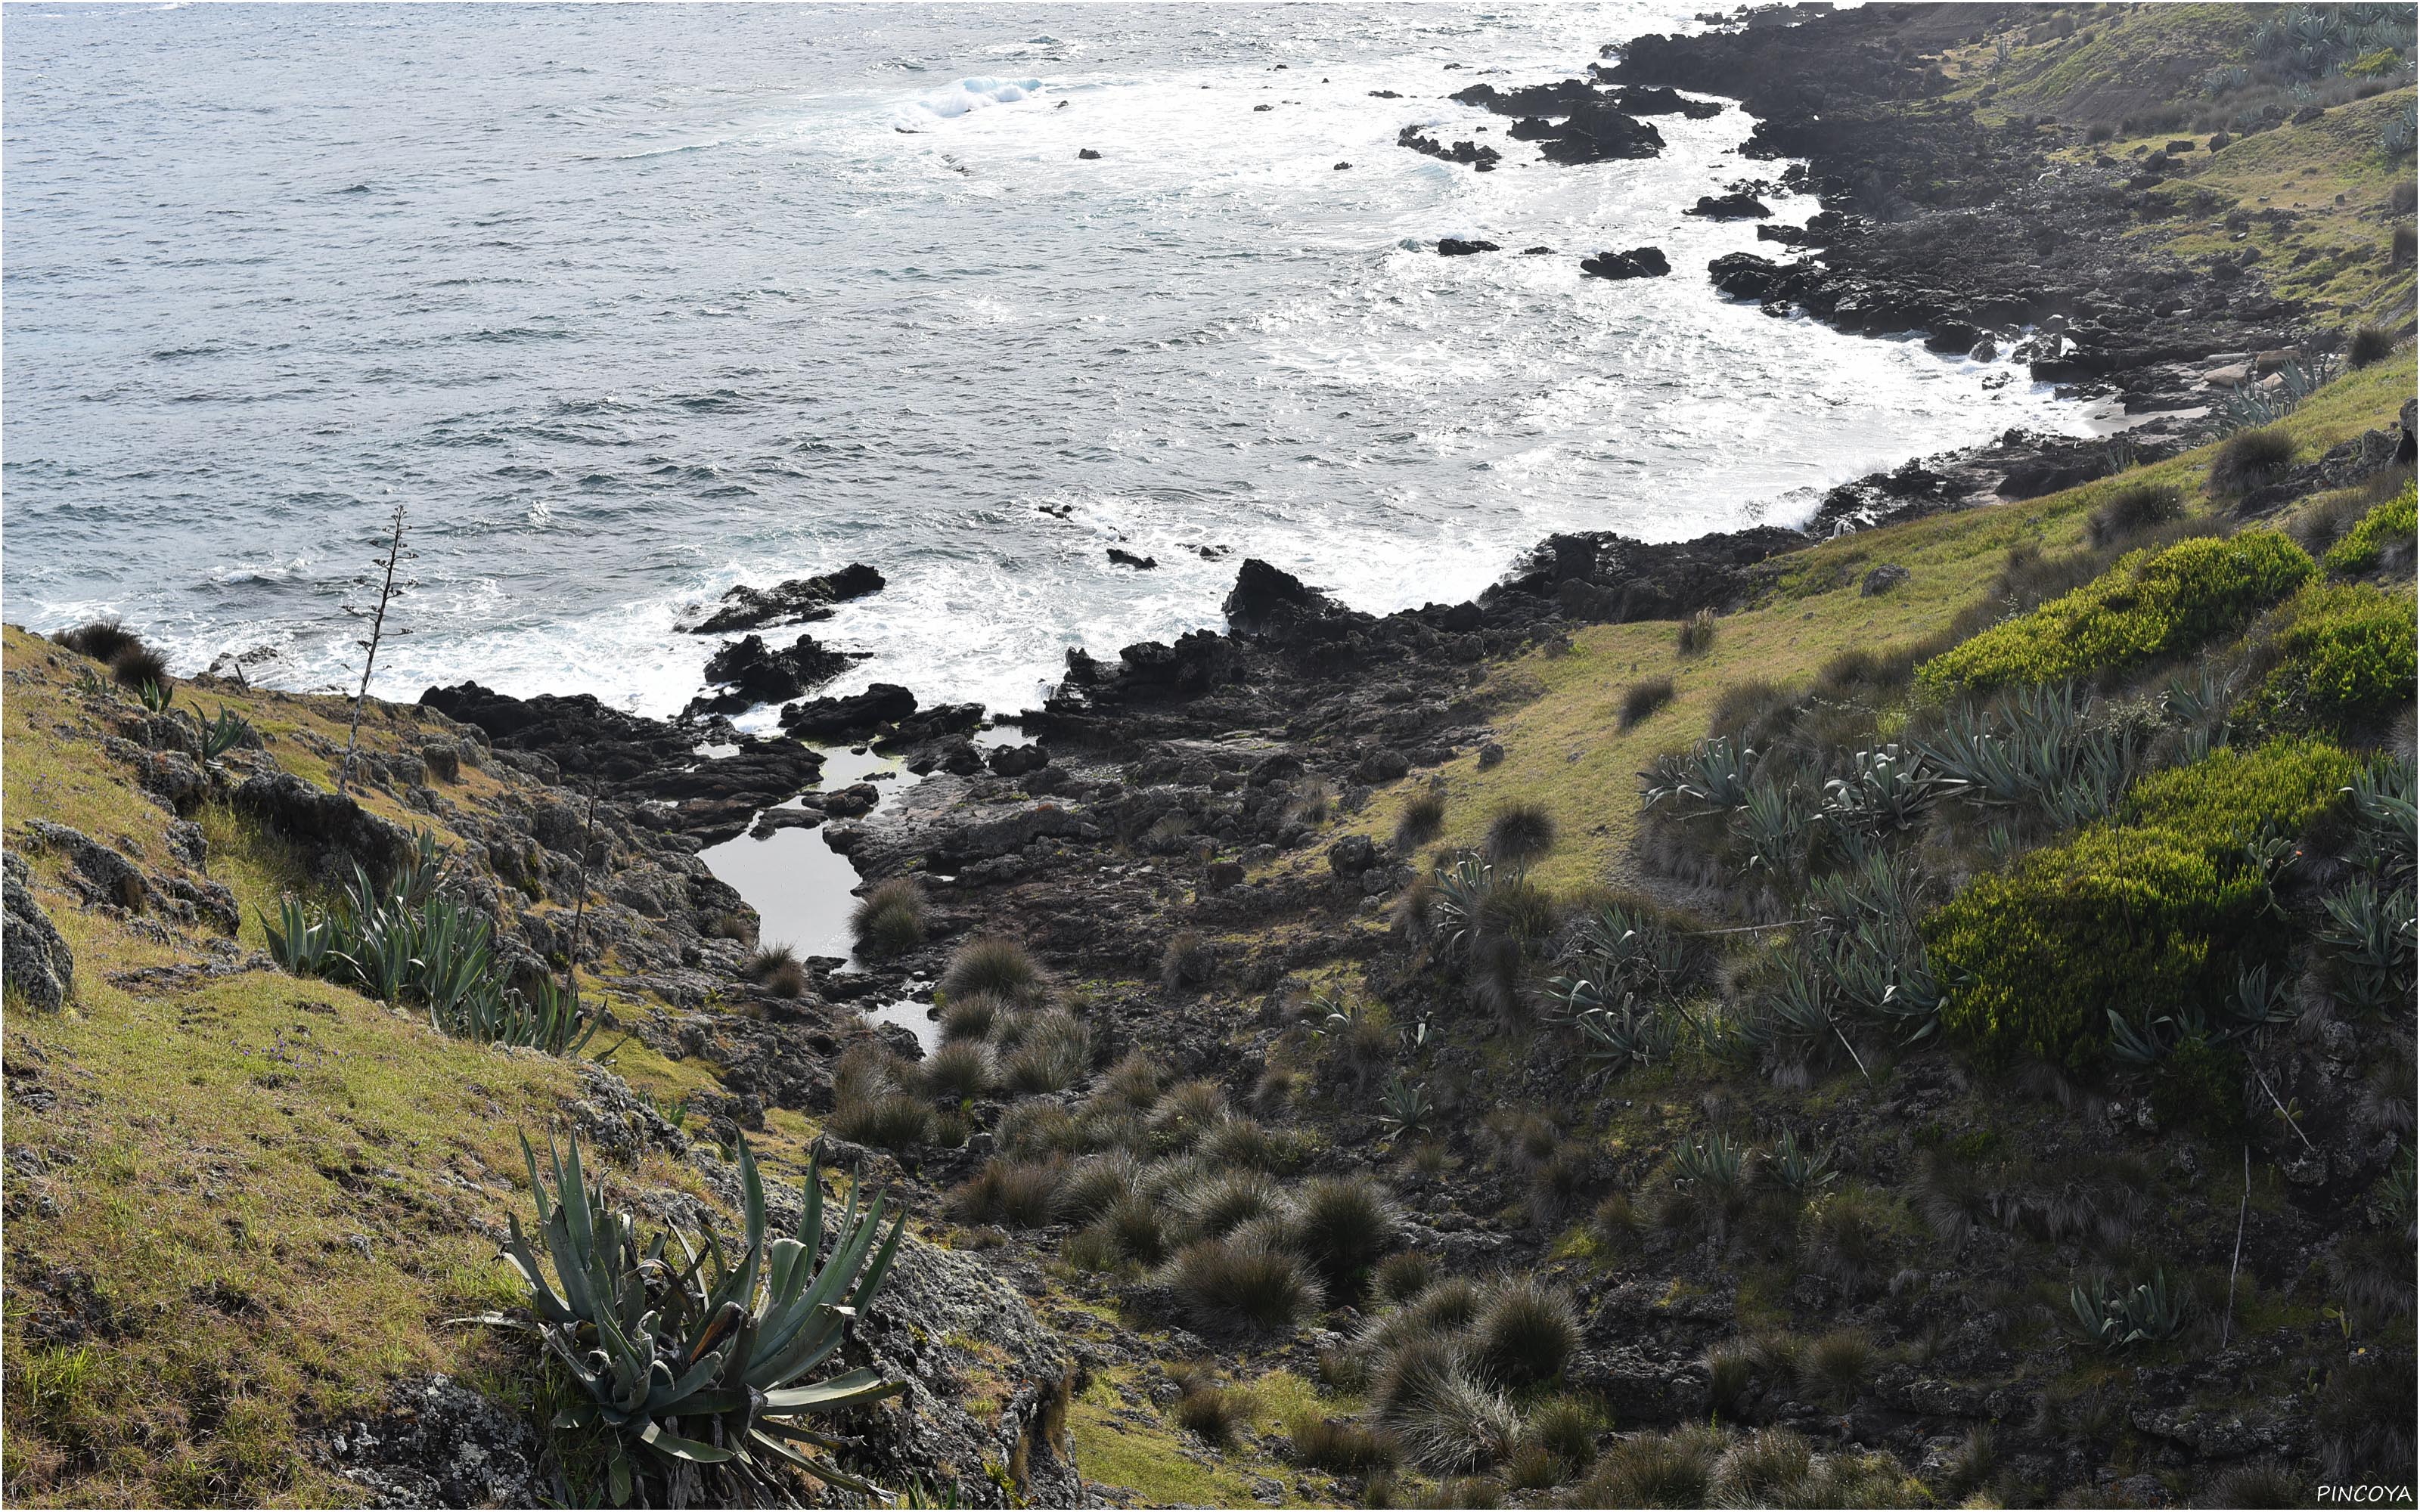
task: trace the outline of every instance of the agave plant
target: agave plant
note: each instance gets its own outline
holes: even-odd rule
[[[191,717],[201,740],[203,757],[206,762],[215,762],[237,747],[252,743],[257,737],[254,726],[243,717],[229,710],[222,703],[215,717],[205,722],[196,702]]]
[[[1627,993],[1614,1006],[1590,1009],[1576,1014],[1574,1021],[1583,1036],[1586,1057],[1594,1062],[1608,1063],[1619,1069],[1669,1058],[1677,1040],[1677,1030],[1671,1020],[1651,1008],[1642,1007]]]
[[[2335,963],[2337,979],[2347,1000],[2362,1011],[2373,1011],[2411,998],[2415,959],[2415,895],[2409,887],[2385,892],[2365,877],[2356,877],[2350,885],[2322,900],[2328,920],[2319,927],[2318,936]]]
[[[1669,800],[1677,806],[1695,806],[1700,814],[1728,813],[1747,802],[1756,751],[1725,735],[1702,741],[1685,756],[1665,756],[1641,776],[1643,802],[1650,808]]]
[[[2386,888],[2410,888],[2415,877],[2415,837],[2420,837],[2420,805],[2415,804],[2415,762],[2410,757],[2386,757],[2357,774],[2347,793],[2351,798],[2359,825],[2355,859]]]
[[[1435,1114],[1435,1105],[1425,1093],[1424,1084],[1409,1084],[1399,1072],[1390,1077],[1382,1094],[1381,1119],[1397,1137],[1419,1137],[1430,1132]]]
[[[2071,1287],[2071,1309],[2086,1335],[2111,1350],[2167,1339],[2180,1333],[2190,1313],[2190,1296],[2171,1290],[2163,1269],[2149,1280],[2127,1289],[2111,1289],[2105,1276],[2095,1276],[2089,1288],[2078,1284]]]
[[[1919,825],[1940,790],[1942,779],[1926,769],[1920,752],[1907,752],[1895,743],[1873,749],[1856,751],[1848,773],[1826,783],[1824,816],[1847,829],[1874,837],[1906,832]]]
[[[1444,956],[1467,955],[1484,932],[1484,911],[1496,883],[1494,868],[1474,856],[1466,855],[1439,866],[1435,874],[1435,887],[1431,921]]]
[[[1808,849],[1808,829],[1813,820],[1794,785],[1760,777],[1752,783],[1745,801],[1733,814],[1733,824],[1748,854],[1750,866],[1786,883],[1802,872]]]
[[[558,1429],[603,1430],[612,1500],[683,1503],[710,1488],[725,1500],[750,1501],[781,1490],[777,1476],[785,1466],[861,1494],[880,1494],[827,1458],[839,1444],[806,1420],[896,1396],[905,1385],[862,1367],[813,1382],[804,1380],[841,1349],[850,1323],[877,1295],[901,1239],[905,1216],[878,1194],[861,1209],[857,1187],[825,1253],[820,1161],[807,1172],[796,1236],[768,1237],[765,1190],[744,1138],[737,1148],[744,1229],[736,1252],[702,1223],[696,1245],[675,1228],[657,1233],[642,1247],[634,1215],[611,1206],[603,1183],[588,1181],[575,1136],[566,1157],[550,1142],[551,1189],[522,1136],[544,1262],[514,1214],[504,1256],[530,1288],[528,1316],[488,1314],[468,1320],[535,1334],[584,1396],[554,1419]]]
[[[1718,1132],[1683,1141],[1673,1149],[1674,1165],[1680,1177],[1708,1190],[1727,1195],[1740,1188],[1745,1170],[1745,1149],[1727,1133]]]
[[[1813,1197],[1838,1178],[1828,1149],[1809,1149],[1801,1145],[1792,1130],[1784,1129],[1765,1167],[1774,1183],[1801,1199]]]

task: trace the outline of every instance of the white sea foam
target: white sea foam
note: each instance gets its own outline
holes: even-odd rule
[[[903,115],[903,130],[926,130],[934,120],[952,120],[997,104],[1012,104],[1026,100],[1044,86],[1038,78],[1005,80],[990,77],[969,77],[917,100]]]

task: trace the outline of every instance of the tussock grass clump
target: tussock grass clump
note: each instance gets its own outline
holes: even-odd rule
[[[883,880],[861,899],[850,915],[852,934],[860,953],[879,958],[898,955],[924,942],[927,920],[927,900],[923,887],[912,878],[900,877]]]
[[[2224,442],[2211,467],[2210,485],[2216,493],[2240,493],[2263,482],[2290,462],[2296,446],[2289,431],[2280,424],[2239,432]]]
[[[964,1224],[998,1224],[1008,1227],[1035,1228],[1049,1224],[1067,1170],[1061,1161],[1022,1162],[995,1157],[977,1175],[953,1192],[948,1200],[951,1217]]]
[[[1718,1493],[1742,1504],[1772,1504],[1807,1479],[1813,1467],[1812,1448],[1802,1435],[1785,1428],[1766,1428],[1749,1432],[1725,1450],[1714,1467],[1713,1485]]]
[[[1365,1175],[1313,1180],[1304,1184],[1295,1196],[1291,1229],[1295,1247],[1331,1286],[1352,1292],[1369,1270],[1399,1242],[1402,1219],[1381,1188]]]
[[[1218,1083],[1207,1080],[1192,1080],[1170,1088],[1162,1097],[1152,1114],[1151,1126],[1155,1147],[1167,1150],[1190,1150],[1229,1116],[1225,1096]]]
[[[994,1042],[1003,1052],[1000,1075],[1002,1085],[1021,1094],[1035,1095],[1065,1090],[1085,1077],[1091,1064],[1091,1038],[1089,1029],[1072,1014],[1061,1009],[1010,1015],[995,1025]]]
[[[1825,1335],[1807,1347],[1802,1365],[1802,1377],[1807,1384],[1820,1392],[1830,1405],[1843,1409],[1853,1402],[1877,1367],[1881,1357],[1872,1338],[1858,1329],[1843,1329]]]
[[[1406,1305],[1435,1283],[1441,1274],[1439,1262],[1435,1257],[1417,1251],[1404,1251],[1388,1257],[1373,1269],[1373,1292],[1381,1302],[1397,1306]]]
[[[1686,657],[1701,655],[1712,648],[1716,629],[1716,618],[1710,609],[1700,609],[1679,624],[1676,632],[1676,648],[1680,656]]]
[[[1172,1240],[1168,1220],[1159,1204],[1140,1191],[1128,1191],[1116,1198],[1094,1226],[1109,1237],[1126,1258],[1142,1265],[1157,1265],[1167,1257]]]
[[[1587,1402],[1572,1397],[1554,1397],[1537,1406],[1528,1415],[1522,1429],[1523,1444],[1549,1453],[1568,1473],[1584,1473],[1596,1458],[1598,1437],[1604,1426],[1595,1409]]]
[[[1292,1458],[1297,1464],[1342,1476],[1359,1476],[1394,1466],[1400,1458],[1400,1449],[1390,1435],[1357,1422],[1305,1412],[1295,1415],[1287,1425]]]
[[[1204,1160],[1216,1168],[1280,1172],[1293,1163],[1287,1142],[1254,1119],[1236,1116],[1217,1122],[1198,1146]]]
[[[1619,729],[1627,732],[1652,716],[1671,702],[1675,695],[1675,687],[1670,677],[1655,677],[1631,685],[1622,695],[1618,707]]]
[[[1486,859],[1497,867],[1526,868],[1552,852],[1559,833],[1554,816],[1542,805],[1519,801],[1501,807],[1491,819],[1484,845]]]
[[[1146,1114],[1158,1103],[1164,1076],[1155,1057],[1137,1046],[1102,1076],[1092,1096],[1095,1106]]]
[[[58,644],[104,663],[113,663],[117,656],[126,651],[140,648],[142,644],[138,635],[126,628],[119,617],[109,616],[91,621],[61,633],[54,638]]]
[[[766,988],[776,995],[789,997],[800,996],[807,985],[805,970],[794,949],[784,942],[758,948],[743,958],[737,970],[740,977]]]
[[[1283,1196],[1274,1181],[1259,1171],[1236,1170],[1207,1178],[1187,1188],[1180,1196],[1181,1207],[1193,1230],[1207,1237],[1224,1238],[1248,1224],[1283,1211]]]
[[[2087,526],[2093,545],[2103,548],[2125,542],[2155,527],[2180,518],[2185,511],[2182,491],[2172,486],[2140,483],[2122,487],[2091,514]]]
[[[1444,794],[1431,790],[1415,794],[1405,801],[1400,812],[1394,837],[1397,849],[1408,854],[1434,840],[1442,830],[1447,810],[1447,802]]]
[[[2350,335],[2346,349],[2346,359],[2349,368],[2356,370],[2370,366],[2390,357],[2397,345],[2396,333],[2388,328],[2366,324],[2357,328]]]
[[[113,675],[120,685],[139,690],[148,687],[166,689],[174,686],[163,657],[138,642],[116,653],[110,660]]]
[[[981,1098],[994,1087],[997,1074],[996,1059],[989,1046],[980,1041],[957,1040],[944,1042],[916,1067],[917,1079],[928,1098],[954,1103]]]
[[[1533,1280],[1525,1278],[1507,1282],[1493,1290],[1477,1320],[1475,1364],[1489,1380],[1517,1389],[1556,1378],[1578,1347],[1581,1331],[1568,1297]]]
[[[1517,1413],[1501,1395],[1476,1378],[1452,1342],[1435,1335],[1414,1335],[1397,1349],[1373,1384],[1372,1393],[1383,1421],[1397,1433],[1409,1459],[1439,1473],[1470,1471],[1500,1462],[1512,1453],[1521,1428]]]
[[[1233,1239],[1201,1239],[1180,1250],[1165,1270],[1164,1278],[1183,1311],[1198,1327],[1214,1332],[1242,1332],[1290,1329],[1319,1307],[1323,1294],[1319,1284],[1296,1257],[1280,1248],[1240,1236]]]
[[[883,1149],[907,1150],[927,1142],[931,1132],[933,1110],[923,1100],[903,1091],[890,1090],[861,1101],[841,1101],[828,1121],[828,1127],[844,1139]]]
[[[943,1006],[940,1018],[941,1035],[945,1041],[966,1039],[982,1039],[989,1035],[996,1022],[1012,1009],[1000,998],[986,995],[977,994],[960,997],[953,997]]]
[[[1063,1221],[1078,1224],[1089,1223],[1102,1216],[1121,1198],[1138,1191],[1140,1165],[1132,1153],[1119,1149],[1083,1157],[1069,1169],[1058,1194],[1058,1216]]]
[[[1217,951],[1199,931],[1184,930],[1171,936],[1163,951],[1160,968],[1160,981],[1164,990],[1172,993],[1187,987],[1206,985],[1216,968]]]
[[[1692,1507],[1705,1504],[1715,1460],[1723,1449],[1720,1435],[1702,1427],[1668,1434],[1641,1434],[1623,1439],[1606,1454],[1578,1504],[1609,1507]]]
[[[1710,1400],[1713,1411],[1721,1417],[1739,1418],[1754,1384],[1757,1368],[1756,1356],[1746,1345],[1737,1341],[1724,1341],[1710,1347],[1703,1358],[1710,1377]]]
[[[939,986],[952,999],[981,995],[1015,1003],[1031,1004],[1047,995],[1047,978],[1033,957],[1021,943],[997,936],[980,936],[960,947],[953,955]]]
[[[1234,1443],[1236,1427],[1248,1413],[1250,1403],[1249,1393],[1214,1384],[1199,1379],[1184,1380],[1181,1376],[1183,1389],[1171,1412],[1179,1426],[1211,1445],[1226,1446]]]
[[[1409,1326],[1424,1332],[1449,1333],[1466,1327],[1480,1318],[1486,1297],[1478,1283],[1465,1276],[1446,1276],[1427,1287],[1403,1310]]]

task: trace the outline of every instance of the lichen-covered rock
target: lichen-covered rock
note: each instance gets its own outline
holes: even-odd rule
[[[71,868],[70,880],[90,901],[139,911],[144,907],[150,889],[140,869],[124,855],[91,839],[73,827],[37,819],[28,825],[28,832],[42,845],[68,858]]]
[[[73,995],[73,961],[69,948],[35,898],[28,884],[29,869],[23,856],[8,852],[0,862],[0,871],[5,871],[5,923],[0,923],[0,959],[8,987],[36,1011],[55,1011]]]
[[[323,1443],[323,1453],[339,1474],[363,1489],[372,1505],[383,1507],[519,1507],[540,1505],[551,1490],[536,1474],[537,1443],[530,1427],[520,1417],[439,1373],[400,1381],[390,1396],[388,1411],[377,1418],[340,1423]]]
[[[330,876],[341,876],[350,861],[358,861],[376,874],[384,872],[409,854],[410,838],[396,825],[365,810],[352,798],[320,789],[289,772],[279,771],[253,776],[237,787],[232,799],[237,810],[256,817],[277,834],[314,852],[314,870]]]

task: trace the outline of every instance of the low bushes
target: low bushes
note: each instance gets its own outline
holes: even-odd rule
[[[2323,730],[2356,734],[2377,729],[2412,705],[2415,687],[2415,663],[2420,661],[2420,638],[2415,638],[2414,608],[2409,594],[2388,594],[2366,585],[2311,585],[2296,595],[2281,614],[2268,646],[2279,662],[2252,698],[2260,723],[2276,730]]]
[[[2371,509],[2326,555],[2323,563],[2330,575],[2350,577],[2368,573],[2397,554],[2407,566],[2412,562],[2416,532],[2420,532],[2420,512],[2415,511],[2415,485],[2408,480],[2399,494]]]
[[[2360,768],[2352,757],[2327,741],[2306,738],[2272,741],[2252,749],[2222,748],[2198,763],[2146,777],[2130,794],[2123,812],[2131,823],[2201,840],[2218,859],[2236,842],[2252,841],[2265,829],[2288,837],[2303,835],[2328,810],[2342,807],[2342,795]]]
[[[2218,636],[2235,633],[2316,576],[2318,568],[2307,555],[2278,532],[2248,530],[2229,538],[2195,538],[2157,552],[2138,551],[2120,560],[2109,572],[2022,617],[1994,626],[1925,662],[1916,671],[1919,685],[1938,694],[2043,684],[2131,666],[2197,648]]]
[[[2261,938],[2266,889],[2258,877],[2214,861],[2202,845],[2165,828],[2099,828],[2028,856],[2011,873],[1980,875],[1920,926],[1931,964],[1948,988],[1941,1007],[1941,1023],[1974,1041],[1990,1059],[2021,1050],[2079,1070],[2099,1056],[2113,1010],[2138,1024],[2187,1010],[2234,987],[2233,953]]]

